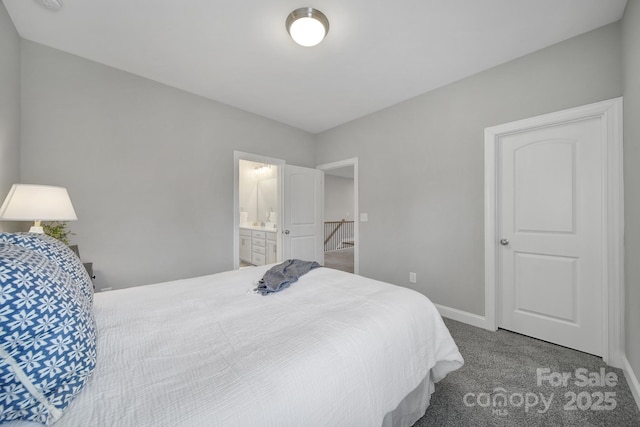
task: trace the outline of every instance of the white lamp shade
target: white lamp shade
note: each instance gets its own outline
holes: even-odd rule
[[[0,208],[0,220],[27,221],[65,221],[78,220],[66,188],[60,187],[41,185],[14,184],[8,194]]]

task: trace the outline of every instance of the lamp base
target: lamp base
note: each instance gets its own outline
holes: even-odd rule
[[[44,234],[44,230],[42,226],[35,226],[35,225],[30,228],[29,233]]]

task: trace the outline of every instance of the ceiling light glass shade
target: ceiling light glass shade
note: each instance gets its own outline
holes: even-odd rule
[[[324,39],[329,30],[329,22],[326,16],[321,12],[315,9],[308,7],[304,7],[295,10],[288,15],[286,22],[286,26],[287,30],[294,41],[301,46],[310,47],[317,45]]]
[[[78,220],[66,188],[60,187],[41,185],[14,184],[8,194],[0,208],[0,220],[27,221],[35,221],[35,226],[29,231],[41,233],[40,221],[65,221]]]

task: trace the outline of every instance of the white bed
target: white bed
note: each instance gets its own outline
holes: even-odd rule
[[[328,426],[371,427],[410,426],[424,414],[435,383],[464,362],[432,302],[414,291],[327,268],[313,269],[288,288],[266,296],[250,292],[271,265],[93,295],[91,280],[78,257],[65,245],[45,235],[0,233],[0,422],[14,425],[97,426],[138,427],[155,426]]]
[[[247,292],[270,266],[263,266],[196,278],[96,294],[94,304],[97,332],[98,363],[92,378],[55,425],[60,427],[79,426],[351,426],[410,425],[423,415],[435,382],[462,365],[462,358],[434,306],[426,297],[413,291],[331,269],[314,269],[282,292],[264,296]]]

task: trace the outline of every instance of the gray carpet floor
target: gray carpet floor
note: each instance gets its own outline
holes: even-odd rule
[[[352,273],[354,272],[354,247],[324,252],[324,266],[330,268],[344,271]]]
[[[640,426],[640,412],[632,395],[622,370],[609,367],[598,357],[503,330],[492,332],[451,320],[444,319],[465,360],[465,365],[438,383],[425,416],[415,423],[413,427],[438,426],[492,426],[578,426],[629,427]],[[602,371],[609,382],[594,384]],[[587,378],[594,378],[594,383],[588,383],[582,379],[583,372]],[[567,384],[563,384],[562,373],[568,373]],[[543,372],[538,375],[538,369],[549,369]],[[506,396],[506,400],[501,398],[500,393]],[[614,386],[613,375],[617,378]],[[542,381],[538,386],[539,375]]]

